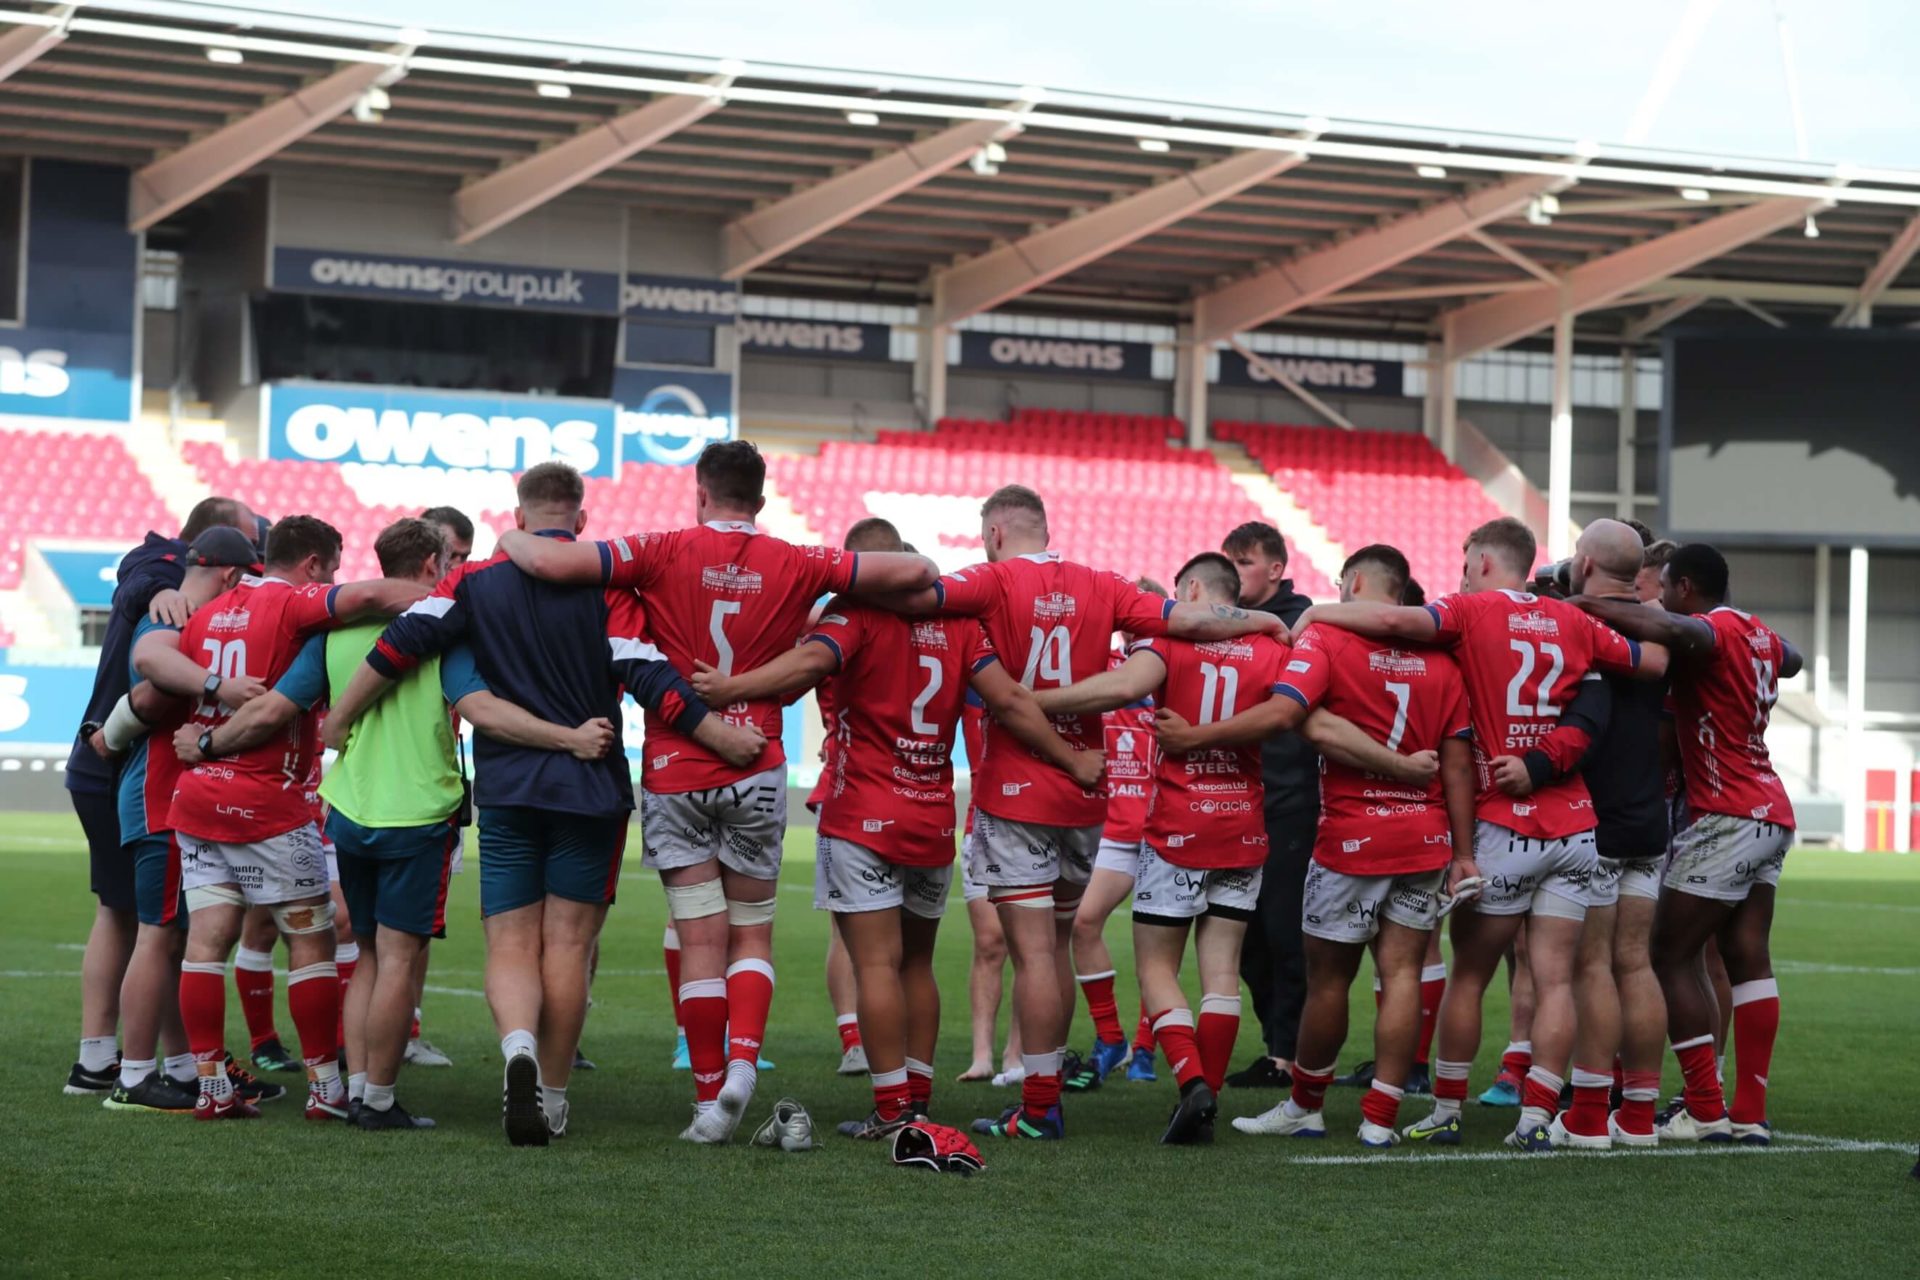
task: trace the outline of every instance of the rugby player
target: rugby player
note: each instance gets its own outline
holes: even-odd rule
[[[1268,856],[1256,918],[1250,926],[1242,950],[1242,971],[1267,1051],[1227,1079],[1234,1088],[1287,1088],[1307,986],[1300,919],[1303,888],[1310,863],[1319,804],[1318,765],[1311,745],[1297,732],[1271,736],[1261,746]],[[1250,521],[1235,528],[1223,539],[1221,550],[1235,565],[1240,578],[1240,604],[1247,608],[1277,614],[1291,629],[1312,602],[1287,577],[1288,555],[1284,538],[1271,524]]]
[[[1536,549],[1532,533],[1519,520],[1504,518],[1480,526],[1467,538],[1461,591],[1417,608],[1357,600],[1312,608],[1302,617],[1378,637],[1453,649],[1469,690],[1478,788],[1474,860],[1488,884],[1472,910],[1453,915],[1454,966],[1440,1013],[1432,1117],[1402,1130],[1408,1139],[1457,1144],[1470,1064],[1479,1046],[1483,994],[1524,918],[1535,985],[1534,1052],[1523,1095],[1520,1119],[1507,1144],[1529,1152],[1552,1149],[1548,1126],[1556,1111],[1574,1035],[1572,975],[1595,863],[1591,799],[1577,773],[1567,773],[1585,734],[1548,740],[1588,671],[1639,672],[1651,680],[1664,673],[1666,653],[1657,646],[1640,647],[1564,603],[1526,592]],[[1494,761],[1547,743],[1558,778],[1522,801],[1508,796],[1493,782]]]
[[[301,784],[318,747],[311,718],[297,718],[283,735],[226,759],[208,750],[211,733],[230,713],[216,698],[221,682],[240,677],[272,682],[286,672],[306,635],[364,617],[395,614],[425,593],[417,585],[379,581],[332,586],[342,550],[339,531],[311,515],[282,518],[268,533],[263,577],[249,577],[196,612],[180,635],[179,649],[207,669],[205,695],[191,716],[203,762],[182,772],[172,799],[169,824],[178,834],[190,924],[180,983],[180,1008],[200,1078],[196,1119],[257,1118],[257,1108],[236,1094],[225,1067],[225,962],[238,936],[246,905],[267,905],[289,945],[289,1001],[308,1074],[307,1117],[316,1120],[345,1119],[347,1100],[337,1061],[340,998],[326,866]]]
[[[1661,1139],[1769,1144],[1766,1095],[1781,1006],[1770,960],[1770,936],[1778,877],[1794,835],[1794,815],[1783,784],[1772,766],[1765,736],[1780,681],[1802,670],[1801,654],[1757,618],[1728,606],[1729,572],[1725,558],[1711,546],[1696,543],[1678,547],[1662,570],[1664,614],[1620,601],[1582,596],[1578,605],[1629,636],[1669,646],[1675,654],[1673,699],[1686,787],[1687,824],[1674,835],[1652,942],[1653,964],[1667,999],[1669,1034],[1686,1082],[1685,1107],[1658,1128]],[[1731,998],[1736,1082],[1730,1111],[1716,1067],[1713,1034],[1715,1003],[1702,963],[1708,940],[1716,938],[1732,984]]]
[[[167,815],[180,767],[169,731],[185,718],[189,698],[204,696],[207,672],[178,650],[178,627],[144,617],[133,631],[129,693],[115,707],[99,734],[102,746],[115,754],[131,749],[118,779],[121,835],[131,854],[140,927],[119,996],[126,1042],[118,1082],[103,1104],[111,1110],[192,1113],[200,1088],[180,1017],[178,991],[187,917],[181,900],[179,851]],[[186,566],[179,590],[188,609],[198,609],[230,589],[255,562],[255,550],[244,533],[220,524],[201,533],[179,559]],[[259,682],[245,679],[220,684],[215,690],[230,708],[239,708],[262,691]],[[154,1056],[161,1037],[171,1050],[162,1066]]]
[[[90,889],[96,898],[96,911],[82,959],[81,1033],[78,1054],[62,1092],[73,1096],[94,1095],[112,1090],[117,1080],[119,994],[138,931],[135,870],[121,835],[116,761],[100,757],[92,744],[95,736],[129,688],[129,658],[135,627],[151,612],[155,620],[183,625],[188,611],[178,593],[186,569],[182,558],[190,543],[215,526],[231,526],[251,535],[255,518],[242,502],[226,497],[208,497],[195,505],[176,539],[151,532],[121,559],[93,685],[62,779],[88,842]]]
[[[1075,974],[1095,1029],[1095,1043],[1078,1072],[1066,1072],[1062,1085],[1068,1092],[1098,1088],[1107,1075],[1128,1057],[1129,1041],[1119,1019],[1114,991],[1116,972],[1103,932],[1111,913],[1132,895],[1156,764],[1152,700],[1145,699],[1103,714],[1108,796],[1103,829],[1088,885],[1076,908],[1071,941]],[[1143,577],[1136,585],[1165,598],[1165,588]],[[1111,656],[1111,667],[1125,662],[1124,649]],[[1150,1071],[1152,1054],[1150,1039],[1146,1065]],[[1131,645],[1138,637],[1124,635],[1125,644]]]
[[[969,987],[972,1051],[968,1068],[956,1077],[957,1082],[989,1081],[996,1087],[1011,1087],[1024,1078],[1018,1013],[1011,1013],[998,1071],[994,1069],[994,1047],[1008,955],[1006,940],[995,908],[987,899],[987,889],[973,880],[963,856],[960,866],[962,892],[972,936]],[[985,709],[970,689],[959,722],[971,776],[976,779],[984,755]],[[963,838],[970,838],[976,813],[971,784]]]
[[[976,1122],[976,1129],[999,1136],[1056,1139],[1065,1137],[1060,1101],[1062,1056],[1073,1007],[1074,985],[1067,945],[1074,907],[1090,876],[1104,816],[1105,798],[1099,788],[1085,788],[1001,740],[988,720],[983,766],[975,773],[975,824],[968,843],[969,868],[996,906],[1015,966],[1014,997],[1024,1041],[1022,1100],[998,1119]],[[1249,612],[1225,602],[1208,605],[1166,601],[1120,577],[1066,561],[1049,547],[1045,504],[1033,490],[1010,484],[989,497],[982,508],[982,538],[988,562],[942,578],[933,588],[900,602],[901,608],[979,616],[1002,661],[1021,667],[1020,683],[1037,692],[1077,683],[1105,671],[1113,631],[1224,640],[1260,632],[1285,637],[1286,627],[1276,616]],[[1097,716],[1063,716],[1055,726],[1074,747],[1091,749],[1102,740]]]
[[[1160,751],[1132,899],[1136,963],[1155,1036],[1180,1086],[1180,1097],[1160,1140],[1171,1145],[1211,1141],[1217,1092],[1222,1086],[1240,1022],[1239,948],[1257,900],[1266,852],[1257,734],[1237,748]],[[1150,698],[1160,713],[1208,725],[1238,712],[1243,694],[1272,688],[1281,675],[1288,648],[1266,636],[1254,636],[1209,642],[1157,639],[1137,642],[1120,668],[1039,694],[1043,708],[1060,716],[1109,710]],[[1175,599],[1184,604],[1231,604],[1238,596],[1238,577],[1227,557],[1209,551],[1187,562],[1175,579]],[[1203,995],[1197,1025],[1179,984],[1178,973],[1191,924]]]
[[[1593,799],[1598,857],[1575,975],[1577,1007],[1576,1064],[1572,1081],[1572,1106],[1549,1126],[1555,1145],[1603,1149],[1612,1143],[1649,1147],[1657,1142],[1654,1123],[1666,1029],[1666,1007],[1648,950],[1668,832],[1660,740],[1666,684],[1608,675],[1603,684],[1610,704],[1601,729],[1584,755],[1582,774]],[[1568,569],[1572,592],[1637,605],[1636,582],[1647,555],[1638,531],[1626,523],[1605,518],[1591,523],[1578,538]],[[1537,748],[1524,752],[1524,769],[1502,762],[1496,769],[1503,792],[1522,798],[1553,775],[1547,753]],[[1618,1047],[1622,1103],[1616,1116],[1608,1113],[1613,1075],[1598,1068]]]
[[[503,1053],[503,1127],[510,1144],[542,1146],[565,1133],[570,1110],[566,1094],[586,1013],[592,957],[618,878],[634,798],[626,758],[617,753],[585,761],[553,742],[537,748],[483,737],[475,743],[482,905],[487,942],[487,990]],[[490,690],[551,724],[617,723],[622,686],[643,707],[718,759],[749,759],[763,749],[757,732],[714,716],[644,638],[646,621],[631,592],[560,588],[521,571],[500,553],[448,575],[422,603],[389,625],[328,716],[328,743],[340,744],[362,710],[422,659],[470,638],[480,675]],[[518,481],[517,535],[553,547],[588,550],[572,540],[585,527],[584,482],[572,467],[549,461],[530,468]]]
[[[1394,1125],[1413,1059],[1421,1022],[1422,965],[1444,892],[1475,873],[1471,856],[1474,788],[1464,685],[1452,658],[1317,626],[1301,631],[1269,700],[1231,718],[1193,725],[1170,714],[1161,721],[1163,748],[1170,751],[1242,746],[1300,726],[1309,713],[1336,715],[1387,756],[1366,768],[1348,765],[1342,751],[1322,746],[1321,810],[1302,911],[1308,984],[1290,1097],[1259,1116],[1233,1120],[1242,1133],[1324,1137],[1323,1102],[1346,1034],[1350,986],[1370,945],[1380,979],[1374,1066],[1358,1136],[1363,1145],[1386,1148],[1398,1140]],[[1398,550],[1378,543],[1353,552],[1341,569],[1340,598],[1395,605],[1403,600],[1409,566]]]
[[[644,865],[661,872],[682,952],[681,1018],[687,1032],[696,1090],[695,1117],[682,1137],[701,1144],[729,1141],[757,1084],[757,1062],[774,986],[771,937],[786,818],[786,781],[778,701],[750,701],[724,714],[765,734],[765,744],[752,763],[731,764],[656,713],[648,716],[643,798]],[[763,665],[793,646],[817,597],[826,592],[881,593],[927,587],[938,571],[927,558],[899,553],[850,553],[838,548],[796,546],[758,532],[753,522],[765,503],[765,460],[750,441],[709,444],[695,464],[695,527],[671,533],[640,533],[592,544],[571,544],[509,531],[499,545],[523,571],[552,582],[597,583],[638,593],[662,653],[685,676],[704,661],[725,676]]]
[[[1104,763],[1099,750],[1077,751],[1056,733],[1029,693],[1002,668],[979,622],[970,618],[908,619],[842,598],[833,601],[802,644],[762,668],[728,677],[704,665],[692,683],[716,703],[784,698],[832,677],[830,771],[819,811],[816,905],[833,913],[855,971],[858,1012],[873,1087],[874,1107],[867,1119],[841,1124],[839,1132],[858,1139],[886,1139],[930,1106],[940,1001],[931,966],[936,932],[945,907],[954,859],[955,818],[951,752],[966,693],[972,689],[1006,732],[1085,788],[1097,785]]]

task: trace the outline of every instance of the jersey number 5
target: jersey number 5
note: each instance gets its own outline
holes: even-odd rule
[[[728,616],[738,614],[741,610],[741,602],[718,600],[713,602],[710,618],[710,638],[714,645],[716,656],[715,666],[723,676],[734,675],[734,651],[725,634],[724,623]]]

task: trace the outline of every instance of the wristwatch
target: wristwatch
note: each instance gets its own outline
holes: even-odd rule
[[[90,742],[93,736],[103,728],[102,723],[89,720],[84,722],[80,727],[78,735],[80,740],[84,742]]]
[[[213,729],[207,729],[202,732],[197,741],[197,747],[202,757],[208,759],[216,758],[216,753],[213,748]]]
[[[203,685],[203,697],[207,699],[215,698],[223,680],[218,674],[209,672]]]

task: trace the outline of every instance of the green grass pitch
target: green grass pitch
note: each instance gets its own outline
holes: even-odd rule
[[[601,1070],[574,1078],[572,1135],[549,1150],[510,1150],[499,1130],[499,1056],[483,998],[475,874],[456,880],[452,938],[435,946],[427,1031],[457,1066],[402,1075],[402,1098],[441,1124],[435,1133],[374,1135],[302,1123],[296,1096],[269,1106],[263,1123],[204,1128],[184,1118],[116,1114],[59,1092],[77,1036],[79,951],[93,910],[77,824],[65,817],[0,817],[0,1092],[12,1122],[0,1153],[7,1217],[0,1275],[384,1276],[863,1275],[1120,1273],[1489,1276],[1912,1275],[1920,1239],[1920,1184],[1906,1178],[1920,1134],[1920,859],[1798,851],[1787,863],[1775,940],[1784,1025],[1773,1068],[1773,1119],[1783,1136],[1773,1150],[1510,1157],[1497,1145],[1514,1114],[1469,1107],[1467,1145],[1454,1155],[1404,1149],[1364,1156],[1350,1137],[1359,1117],[1355,1092],[1334,1090],[1325,1142],[1244,1138],[1224,1121],[1269,1106],[1278,1095],[1225,1093],[1214,1147],[1164,1150],[1154,1140],[1174,1097],[1171,1085],[1116,1084],[1069,1103],[1066,1144],[982,1147],[989,1168],[972,1181],[894,1170],[883,1150],[830,1136],[815,1154],[692,1148],[674,1140],[687,1117],[691,1080],[667,1069],[673,1034],[659,949],[664,904],[651,876],[630,865],[608,927],[586,1044]],[[766,1049],[779,1068],[765,1076],[744,1132],[783,1094],[800,1098],[824,1128],[867,1109],[866,1081],[834,1076],[839,1051],[822,982],[825,922],[810,910],[811,831],[791,834],[778,937],[779,984]],[[965,914],[950,912],[939,955],[945,1010],[935,1117],[962,1125],[1008,1097],[988,1086],[950,1083],[967,1058]],[[1473,1087],[1487,1084],[1504,1040],[1505,1003],[1493,1001]],[[1354,1032],[1340,1063],[1370,1056],[1368,994],[1357,989]],[[1108,929],[1123,976],[1130,967],[1125,917]],[[1236,1061],[1257,1051],[1250,1019]],[[232,1043],[245,1043],[231,995]]]

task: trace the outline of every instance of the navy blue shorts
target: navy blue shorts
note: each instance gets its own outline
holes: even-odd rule
[[[418,826],[377,828],[363,827],[335,809],[328,814],[326,833],[335,846],[341,890],[354,934],[370,942],[380,926],[421,937],[444,938],[446,902],[454,852],[460,839],[460,830],[452,820]]]
[[[126,847],[126,855],[134,873],[135,907],[140,924],[158,927],[172,925],[184,929],[188,921],[182,884],[180,852],[173,833],[166,831],[140,837]]]
[[[89,850],[90,889],[102,906],[115,911],[134,911],[138,908],[132,845],[122,844],[118,804],[113,792],[74,791],[69,793],[76,813],[80,820]]]
[[[483,916],[491,916],[537,903],[549,895],[589,904],[610,904],[614,898],[628,831],[629,814],[593,816],[553,812],[526,807],[483,807],[478,811],[481,904]]]

